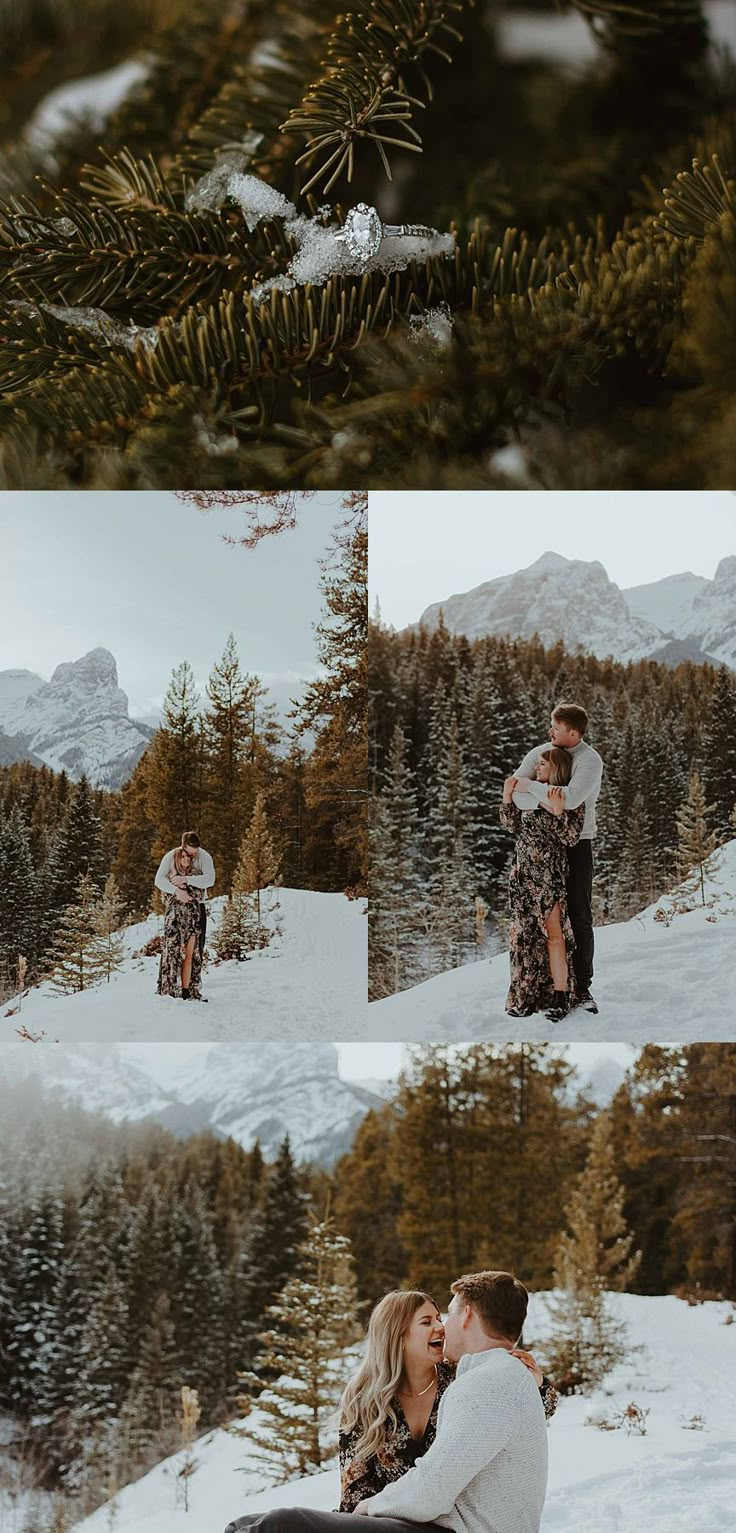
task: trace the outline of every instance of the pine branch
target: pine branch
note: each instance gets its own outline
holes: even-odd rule
[[[426,66],[437,57],[450,63],[449,45],[462,39],[455,23],[467,0],[371,0],[359,0],[354,11],[339,17],[329,41],[321,79],[307,90],[299,106],[291,110],[283,130],[306,137],[307,146],[296,163],[315,168],[302,189],[304,193],[320,185],[327,194],[343,174],[352,182],[358,146],[367,141],[376,149],[389,181],[392,175],[387,149],[395,147],[421,153],[421,137],[413,125],[414,113],[432,98],[432,82]]]

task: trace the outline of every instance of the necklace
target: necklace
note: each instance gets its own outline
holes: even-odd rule
[[[417,1392],[413,1392],[406,1390],[397,1391],[400,1396],[411,1398],[419,1398],[428,1392],[436,1382],[437,1376],[437,1366],[434,1364],[434,1376],[425,1388]]]

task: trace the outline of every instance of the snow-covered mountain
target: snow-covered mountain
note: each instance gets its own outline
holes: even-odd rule
[[[611,1293],[608,1300],[617,1321],[626,1331],[630,1354],[594,1392],[562,1398],[549,1428],[549,1484],[540,1533],[611,1533],[646,1528],[648,1533],[723,1533],[732,1524],[736,1482],[736,1445],[732,1434],[736,1399],[736,1329],[733,1306],[725,1301],[691,1305],[673,1296],[649,1296]],[[184,1451],[160,1463],[139,1480],[117,1490],[115,1497],[74,1527],[73,1533],[137,1533],[217,1533],[235,1516],[289,1506],[335,1509],[340,1497],[338,1468],[276,1486],[264,1465],[258,1463],[249,1440],[220,1429],[201,1437],[193,1446],[194,1472],[188,1480],[188,1511],[178,1493]],[[532,1294],[524,1340],[542,1355],[550,1323],[544,1294]],[[627,1434],[622,1424],[616,1429],[596,1430],[595,1421],[611,1424],[632,1401],[646,1412],[646,1435]],[[246,1433],[269,1432],[269,1421],[257,1406],[242,1424]]]
[[[221,1137],[231,1137],[248,1149],[258,1137],[267,1159],[274,1158],[287,1131],[296,1157],[331,1166],[350,1145],[361,1120],[371,1107],[381,1107],[383,1099],[365,1088],[339,1078],[337,1049],[331,1042],[295,1042],[287,1047],[278,1043],[212,1045],[203,1058],[184,1049],[181,1069],[164,1082],[154,1067],[117,1045],[80,1044],[44,1051],[20,1042],[0,1048],[0,1076],[13,1081],[36,1077],[57,1102],[75,1102],[116,1122],[153,1120],[180,1136],[208,1129]]]
[[[156,994],[158,959],[154,956],[136,956],[161,930],[162,918],[153,916],[124,930],[121,934],[127,956],[121,969],[105,984],[71,994],[58,995],[47,981],[25,995],[19,1013],[17,997],[0,1007],[0,1044],[15,1040],[20,1025],[41,1041],[34,1051],[52,1053],[55,1042],[241,1042],[280,1038],[300,1041],[363,1038],[367,1011],[367,929],[365,900],[350,900],[343,894],[278,888],[281,932],[268,947],[244,962],[211,963],[206,970],[203,988],[208,1004],[189,1003]],[[211,932],[221,916],[225,898],[213,899]]]
[[[368,1036],[445,1041],[506,1039],[562,1042],[607,1039],[635,1043],[646,1039],[664,1044],[692,1040],[732,1040],[736,1034],[733,976],[736,965],[736,838],[717,851],[708,864],[705,907],[682,885],[630,920],[597,928],[594,991],[601,1011],[597,1016],[578,1010],[556,1025],[542,1015],[514,1021],[503,1010],[508,984],[508,956],[503,952],[490,960],[463,965],[369,1006]]]
[[[736,670],[736,556],[721,560],[713,581],[689,572],[623,591],[612,581],[599,561],[571,560],[549,550],[528,567],[484,583],[467,592],[455,594],[424,609],[419,624],[431,630],[437,626],[441,611],[448,629],[472,639],[488,636],[530,639],[536,633],[547,648],[561,641],[570,652],[583,652],[624,662],[650,657],[674,665],[685,659],[725,663]]]
[[[64,769],[75,782],[85,773],[96,786],[118,788],[130,775],[149,742],[152,732],[146,725],[129,719],[127,694],[119,687],[115,658],[106,648],[95,648],[77,660],[58,664],[49,682],[27,670],[0,671],[0,730],[3,736],[3,759],[40,761],[56,770]]]

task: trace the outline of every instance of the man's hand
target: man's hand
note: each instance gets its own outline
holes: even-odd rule
[[[543,1380],[543,1376],[542,1371],[531,1353],[519,1348],[515,1348],[511,1350],[511,1355],[517,1357],[532,1374],[538,1387],[541,1388]]]
[[[519,777],[515,779],[516,785],[519,791],[528,792],[530,788],[534,785],[535,780],[530,779],[526,777]]]
[[[503,797],[503,803],[507,804],[511,803],[514,790],[517,785],[517,778],[513,776],[509,776],[504,780]]]
[[[184,888],[186,884],[186,879],[184,875],[175,874],[173,875],[169,875],[169,882],[179,888]]]
[[[549,788],[547,795],[548,802],[548,806],[553,814],[560,815],[564,812],[565,806],[565,797],[562,788],[558,786],[554,786]]]
[[[173,891],[175,899],[182,903],[190,903],[193,897],[183,888],[175,887]]]

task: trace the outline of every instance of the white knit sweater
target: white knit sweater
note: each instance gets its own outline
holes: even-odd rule
[[[583,740],[569,751],[572,757],[571,783],[562,789],[566,809],[571,810],[584,803],[585,813],[580,840],[592,840],[596,833],[596,805],[601,787],[603,763],[599,754]],[[534,810],[547,795],[549,784],[533,781],[530,790],[514,790],[513,802],[521,810]],[[551,748],[549,743],[534,748],[527,754],[514,775],[533,780],[537,765],[542,751]]]
[[[187,882],[194,887],[200,888],[205,891],[215,884],[215,871],[213,861],[209,853],[200,847],[198,851],[197,862],[202,870],[200,874],[186,874]],[[172,894],[175,886],[170,883],[170,876],[176,848],[164,854],[154,879],[155,885],[164,894]]]
[[[538,1533],[546,1489],[548,1462],[546,1420],[539,1390],[528,1368],[502,1348],[464,1356],[459,1362],[456,1379],[443,1395],[439,1407],[436,1439],[425,1455],[406,1474],[366,1502],[365,1510],[369,1516],[400,1517],[416,1523],[438,1523],[456,1533]]]

